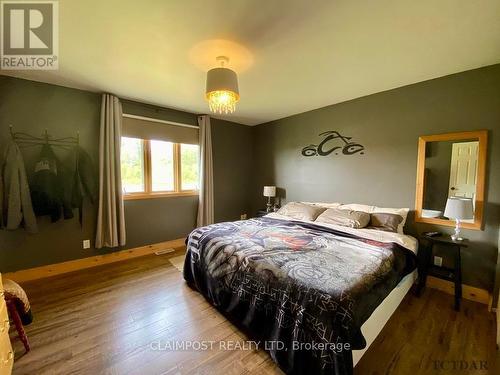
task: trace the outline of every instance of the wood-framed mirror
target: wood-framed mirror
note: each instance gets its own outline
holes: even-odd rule
[[[461,224],[462,228],[482,230],[483,226],[484,193],[487,156],[487,130],[476,131],[462,132],[423,136],[419,137],[418,150],[415,214],[415,221],[417,222],[449,226],[455,226],[455,221],[444,216],[447,199],[453,197],[471,198],[473,207],[473,219],[463,220]]]

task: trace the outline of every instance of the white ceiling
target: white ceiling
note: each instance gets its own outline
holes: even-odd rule
[[[60,0],[60,54],[58,71],[1,72],[13,76],[95,91],[111,92],[125,98],[205,114],[208,110],[204,97],[205,71],[215,65],[215,57],[223,52],[231,58],[230,64],[239,75],[241,100],[235,113],[221,118],[252,125],[397,87],[500,62],[500,0],[471,1],[467,0],[272,0],[141,0]]]

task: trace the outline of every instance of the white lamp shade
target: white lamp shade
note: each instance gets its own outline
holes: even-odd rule
[[[263,196],[268,197],[275,197],[276,195],[276,187],[274,186],[264,186],[263,192]]]
[[[450,197],[447,201],[444,216],[451,219],[465,220],[472,219],[474,214],[473,209],[473,203],[471,198],[454,197]]]

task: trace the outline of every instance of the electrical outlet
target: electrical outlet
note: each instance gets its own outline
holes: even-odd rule
[[[89,249],[90,247],[90,240],[83,240],[83,249]]]
[[[246,220],[247,218],[247,214],[245,213],[243,214],[241,214],[240,217],[241,220]]]
[[[437,266],[441,267],[442,265],[442,257],[434,256],[434,265]]]

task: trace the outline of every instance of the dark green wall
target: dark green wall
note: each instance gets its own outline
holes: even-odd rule
[[[80,143],[95,163],[97,160],[99,135],[98,130],[100,112],[100,98],[97,94],[13,78],[0,76],[0,154],[2,159],[6,144],[10,139],[8,126],[13,125],[15,132],[24,132],[40,137],[46,128],[51,136],[59,137],[74,136],[80,131]],[[63,261],[97,254],[97,251],[82,250],[82,239],[91,239],[93,244],[95,235],[96,208],[87,203],[84,208],[83,227],[81,228],[77,218],[52,224],[46,216],[38,219],[39,233],[31,235],[22,230],[10,231],[0,230],[0,272],[10,271]],[[22,149],[28,175],[33,169],[33,163],[39,152],[40,147],[31,147]],[[63,159],[68,152],[55,151]]]
[[[216,221],[230,221],[239,219],[241,214],[249,211],[249,202],[253,179],[253,128],[249,126],[239,125],[237,126],[233,123],[216,119],[212,119],[212,144],[214,156],[214,185],[215,207],[215,217]]]
[[[0,152],[3,156],[4,145],[9,141],[8,125],[12,124],[16,130],[40,136],[46,127],[53,136],[74,136],[79,130],[81,144],[93,159],[97,173],[100,103],[100,94],[3,76],[0,76]],[[87,202],[84,209],[83,226],[75,219],[53,223],[45,218],[39,218],[39,234],[29,235],[22,229],[15,231],[0,231],[0,273],[23,269],[111,252],[119,249],[82,250],[82,241],[89,238],[94,244],[96,207]],[[241,165],[248,171],[252,162],[252,141],[251,128],[243,125],[212,119],[212,127],[214,167],[216,176],[215,187],[216,221],[238,219],[240,214],[248,211],[246,189],[250,183],[250,174],[241,173]],[[197,197],[170,197],[145,200],[125,201],[125,208],[127,235],[127,248],[134,247],[183,237],[196,225]],[[196,114],[167,109],[124,100],[123,105],[124,112],[134,114],[190,124],[197,124]],[[33,168],[33,163],[38,153],[37,148],[23,149],[28,174]],[[227,189],[234,183],[237,189]],[[63,158],[66,152],[59,152]]]
[[[465,231],[465,236],[472,240],[472,246],[463,252],[464,282],[470,285],[492,289],[496,263],[499,225],[500,185],[500,64],[395,89],[293,116],[257,126],[255,130],[255,180],[252,203],[253,210],[265,206],[261,191],[263,185],[274,184],[285,189],[287,200],[330,201],[363,203],[389,207],[414,207],[417,153],[417,140],[420,135],[483,129],[489,129],[488,172],[484,231]],[[336,130],[365,146],[365,155],[332,155],[324,157],[305,157],[300,154],[302,147],[319,141],[318,134],[330,130]],[[411,233],[432,229],[427,225],[415,225],[410,217],[408,229]],[[442,231],[451,231],[449,227],[436,227]]]

